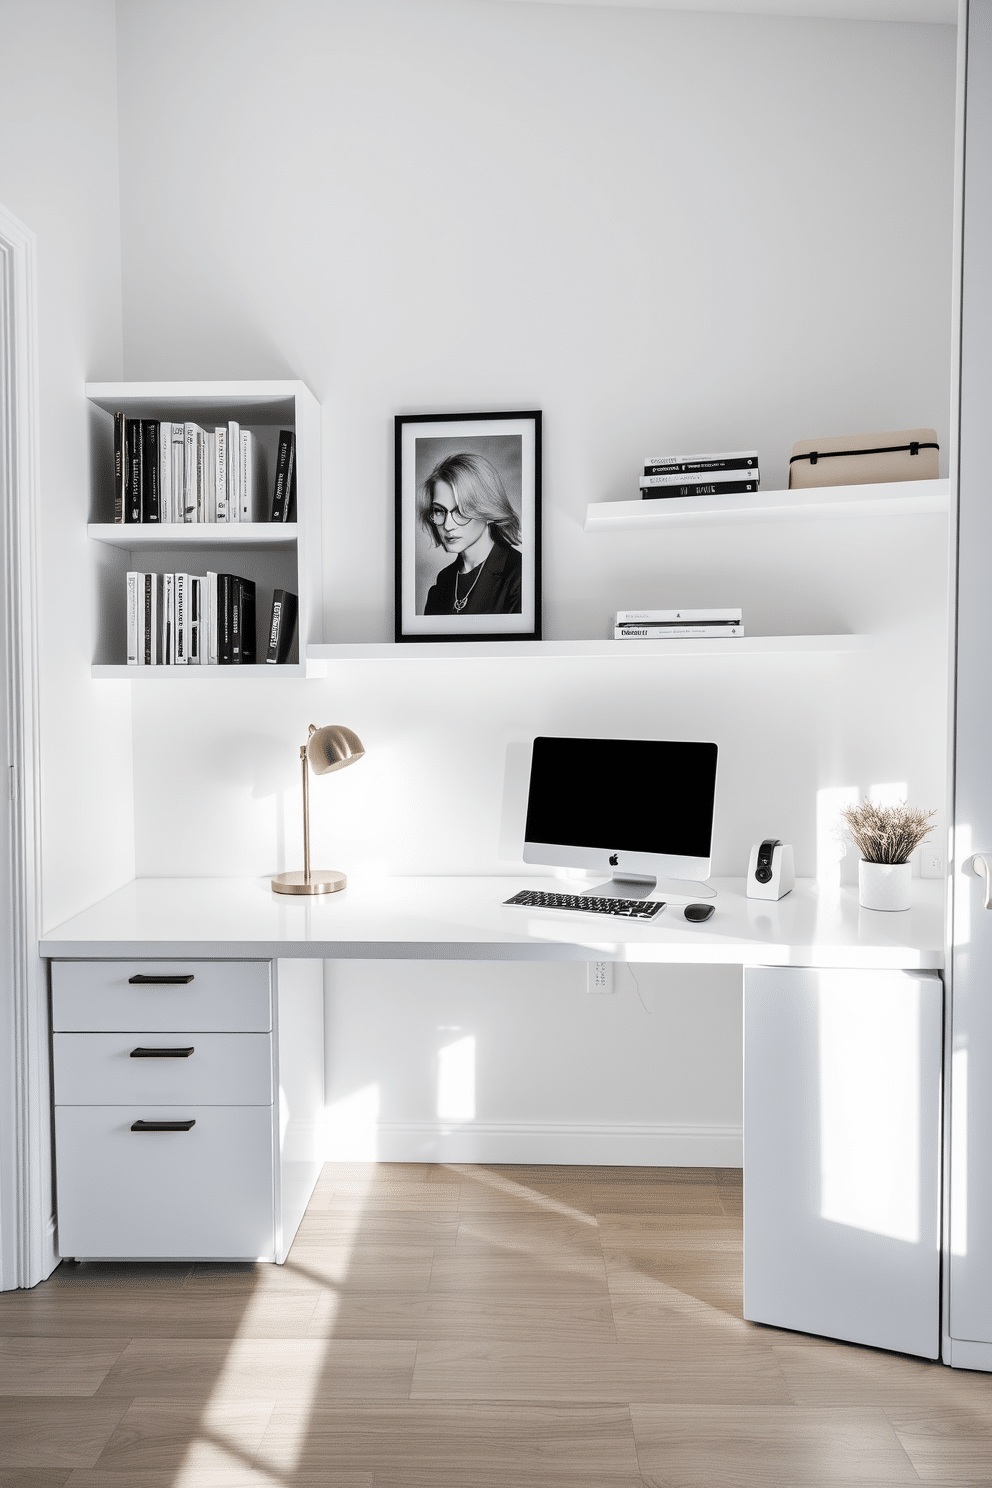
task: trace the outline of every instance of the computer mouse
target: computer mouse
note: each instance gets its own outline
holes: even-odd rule
[[[708,903],[692,903],[685,906],[684,916],[688,921],[696,923],[708,920],[715,913],[715,905]]]

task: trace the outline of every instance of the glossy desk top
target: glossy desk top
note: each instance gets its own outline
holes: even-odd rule
[[[943,965],[943,882],[914,880],[914,905],[908,912],[888,913],[860,909],[853,886],[821,892],[813,881],[800,879],[795,890],[778,904],[746,899],[743,879],[713,879],[715,914],[704,924],[689,924],[677,905],[667,905],[654,924],[643,925],[566,912],[538,911],[505,906],[502,901],[525,886],[559,892],[581,892],[581,885],[548,877],[365,878],[359,873],[343,892],[322,898],[306,899],[273,894],[268,879],[137,879],[46,934],[40,941],[40,955],[55,958],[267,958],[514,960],[524,961],[617,959],[638,962],[930,969]]]

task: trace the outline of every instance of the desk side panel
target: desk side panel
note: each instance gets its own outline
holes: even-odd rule
[[[754,967],[744,972],[744,1316],[750,1320],[929,1358],[939,1353],[939,1220],[942,985],[936,976],[893,971],[836,971]]]
[[[324,1106],[323,961],[280,959],[274,963],[277,1013],[278,1128],[276,1136],[278,1154],[276,1192],[276,1260],[285,1261],[323,1165],[323,1128]]]

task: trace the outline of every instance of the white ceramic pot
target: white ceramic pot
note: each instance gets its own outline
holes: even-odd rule
[[[863,908],[882,911],[901,911],[910,909],[911,881],[911,864],[886,864],[869,862],[862,859],[859,863],[859,901]]]

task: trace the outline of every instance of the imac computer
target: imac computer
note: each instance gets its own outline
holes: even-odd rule
[[[668,899],[715,897],[715,891],[701,885],[710,875],[718,748],[715,743],[647,740],[536,737],[533,746],[523,855],[525,862],[600,871],[612,875],[606,883],[582,892],[605,897],[629,899],[647,898],[657,887]]]

